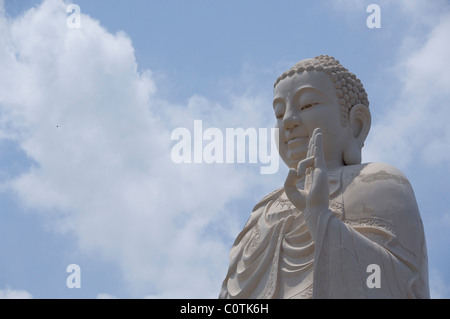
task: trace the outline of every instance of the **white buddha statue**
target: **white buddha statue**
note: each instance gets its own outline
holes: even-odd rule
[[[361,151],[370,128],[371,120],[367,95],[360,81],[333,57],[319,56],[298,63],[278,78],[275,84],[273,106],[279,130],[279,154],[290,169],[284,186],[263,198],[255,207],[246,225],[236,239],[230,253],[229,269],[221,289],[220,298],[429,298],[427,252],[423,226],[413,190],[408,180],[398,169],[383,163],[361,164]]]

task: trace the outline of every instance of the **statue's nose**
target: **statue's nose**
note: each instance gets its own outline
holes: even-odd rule
[[[292,129],[301,125],[301,121],[300,117],[298,113],[292,110],[288,110],[285,114],[285,115],[283,119],[283,128],[286,130],[292,130]]]

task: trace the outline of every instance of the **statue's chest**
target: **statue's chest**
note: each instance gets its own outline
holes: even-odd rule
[[[302,212],[297,209],[289,200],[284,192],[280,196],[268,203],[264,215],[264,220],[268,227],[278,223],[290,217],[296,219],[303,219]],[[341,221],[344,217],[344,209],[342,192],[341,179],[342,170],[338,170],[329,172],[329,208]],[[304,187],[301,181],[298,186],[301,190]],[[294,224],[298,224],[298,222]]]

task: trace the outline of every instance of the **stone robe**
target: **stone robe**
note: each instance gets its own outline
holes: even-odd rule
[[[329,172],[330,197],[329,210],[322,212],[318,219],[316,243],[312,239],[302,213],[292,205],[281,188],[268,195],[257,204],[244,228],[236,239],[230,253],[230,265],[220,293],[220,298],[429,298],[426,244],[422,222],[411,185],[403,174],[391,166],[379,163],[347,166]],[[378,265],[378,274],[373,273],[369,265]],[[377,280],[379,287],[372,287]]]

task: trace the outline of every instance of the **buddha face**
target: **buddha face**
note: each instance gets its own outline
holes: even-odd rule
[[[274,95],[273,106],[279,130],[279,143],[278,147],[281,158],[291,168],[296,168],[299,161],[306,157],[309,140],[316,128],[321,127],[323,134],[323,145],[325,158],[328,169],[344,165],[343,153],[348,141],[351,137],[351,127],[341,125],[340,106],[334,85],[328,75],[320,71],[307,71],[289,76],[280,81],[274,89]]]

